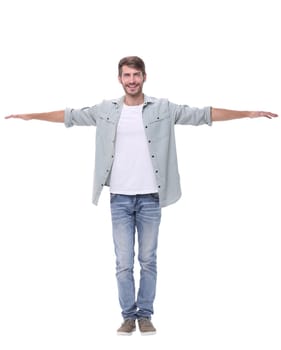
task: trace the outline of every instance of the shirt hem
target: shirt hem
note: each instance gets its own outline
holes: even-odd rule
[[[122,191],[110,190],[110,193],[114,194],[129,195],[133,195],[144,194],[159,193],[157,192],[159,191],[151,189],[153,190],[132,191]]]

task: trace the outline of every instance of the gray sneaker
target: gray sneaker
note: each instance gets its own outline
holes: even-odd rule
[[[132,334],[136,329],[135,319],[125,319],[119,329],[118,327],[117,334],[120,335],[132,335]]]
[[[138,321],[139,329],[141,333],[141,335],[151,335],[156,334],[156,330],[151,321],[149,318],[140,318]]]

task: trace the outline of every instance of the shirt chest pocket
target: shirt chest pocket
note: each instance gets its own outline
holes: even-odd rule
[[[96,133],[97,137],[103,140],[104,141],[109,139],[113,141],[116,129],[116,120],[109,115],[105,115],[107,114],[103,115],[102,115],[97,118],[97,128]]]
[[[158,115],[154,116],[150,123],[149,123],[148,127],[150,130],[150,131],[156,139],[160,138],[161,139],[169,136],[171,131],[171,120],[169,116],[170,115]]]
[[[97,124],[106,126],[115,125],[116,123],[116,121],[109,115],[102,115],[97,118]]]

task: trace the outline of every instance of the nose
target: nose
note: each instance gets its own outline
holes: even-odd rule
[[[129,82],[130,83],[134,83],[135,81],[135,77],[132,73],[132,75],[130,75]]]
[[[134,84],[136,80],[136,78],[134,74],[131,74],[129,78],[129,82],[130,84]]]

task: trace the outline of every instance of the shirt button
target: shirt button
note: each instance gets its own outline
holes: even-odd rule
[[[151,140],[147,141],[150,143],[151,143]]]
[[[158,173],[158,170],[154,171],[157,173]]]
[[[156,156],[152,155],[152,159],[153,158]]]
[[[147,124],[145,127],[146,128],[148,128]]]
[[[159,186],[158,184],[158,188],[161,188],[160,184]]]

